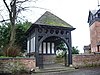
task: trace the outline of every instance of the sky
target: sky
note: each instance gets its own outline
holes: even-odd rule
[[[85,45],[89,45],[90,43],[90,39],[89,24],[87,22],[88,18],[89,10],[94,10],[98,8],[98,0],[38,0],[38,1],[34,3],[30,3],[29,6],[31,5],[37,7],[41,7],[39,8],[33,8],[31,9],[31,13],[27,12],[24,12],[23,15],[25,15],[28,20],[29,21],[34,23],[45,11],[49,11],[57,16],[63,20],[71,25],[75,28],[77,28],[73,31],[72,32],[72,46],[78,46],[79,51],[80,49],[80,53],[81,53],[85,52],[83,50],[83,46]],[[40,8],[44,8],[45,9],[40,9]],[[0,4],[1,6],[3,5],[1,4]]]
[[[72,46],[78,46],[78,48],[80,51],[80,53],[83,53],[84,52],[83,47],[85,45],[89,45],[90,43],[90,37],[89,24],[87,22],[88,18],[89,10],[94,10],[98,8],[98,0],[39,0],[33,5],[35,6],[47,9],[47,11],[49,11],[65,21],[71,25],[75,28],[77,28],[73,31],[72,32]],[[38,19],[46,10],[38,9],[34,8],[35,11],[33,13],[35,14],[32,16],[30,16],[34,18],[29,21],[33,21],[33,22]],[[34,19],[34,21],[32,20]]]

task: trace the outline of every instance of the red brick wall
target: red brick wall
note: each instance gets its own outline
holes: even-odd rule
[[[90,35],[91,47],[91,52],[97,52],[98,51],[97,48],[97,44],[100,40],[100,22],[97,21],[93,23],[90,27]]]
[[[90,66],[100,66],[100,54],[98,55],[90,54],[92,55],[73,55],[73,61],[72,59],[73,63],[73,66],[77,66],[82,67],[87,66],[85,67]]]
[[[43,55],[43,60],[44,64],[46,64],[55,63],[56,61],[56,55]]]
[[[23,66],[24,64],[26,68],[30,70],[33,69],[37,68],[36,67],[35,60],[32,58],[0,58],[0,63],[11,62],[16,62],[16,61],[23,64]]]

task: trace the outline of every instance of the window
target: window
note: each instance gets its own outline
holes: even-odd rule
[[[29,39],[27,42],[27,53],[29,53]]]
[[[40,44],[39,51],[40,55],[42,52],[42,44]]]
[[[54,43],[52,43],[52,54],[54,54]]]
[[[46,54],[46,43],[44,41],[43,46],[43,53]]]
[[[47,46],[47,53],[50,54],[50,43],[48,41]]]
[[[31,40],[31,52],[35,52],[35,38],[34,36]]]

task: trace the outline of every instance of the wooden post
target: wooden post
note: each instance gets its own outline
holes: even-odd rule
[[[68,42],[69,40],[68,44],[69,42],[68,52],[69,50],[68,55],[68,66],[72,65],[72,47],[71,34],[71,30],[69,33],[69,37]]]
[[[36,67],[39,67],[39,61],[40,63],[39,58],[39,46],[38,35],[37,28],[35,28],[35,51],[36,63]]]

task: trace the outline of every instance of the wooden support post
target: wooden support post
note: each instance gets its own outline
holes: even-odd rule
[[[67,66],[67,51],[65,51],[65,66]]]
[[[69,40],[68,44],[69,42],[68,53],[68,66],[72,65],[72,47],[71,34],[71,30],[69,33],[69,37],[68,42]]]
[[[31,35],[29,38],[29,57],[30,59],[31,49]]]
[[[35,30],[35,51],[36,63],[36,67],[39,67],[39,61],[40,63],[39,58],[39,45],[38,36],[37,27]]]

